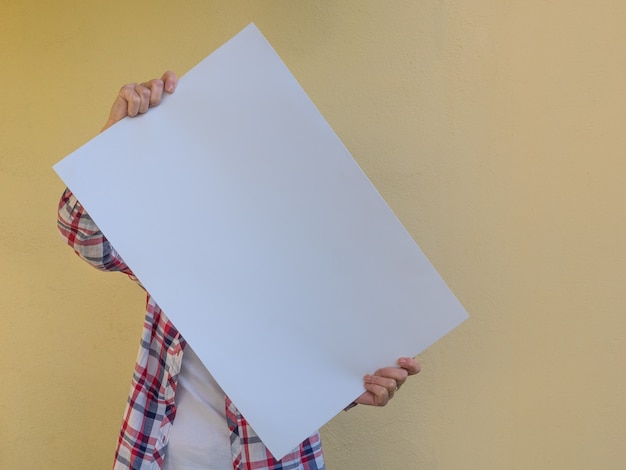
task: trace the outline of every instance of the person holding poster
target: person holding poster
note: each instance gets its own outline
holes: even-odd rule
[[[283,469],[319,470],[325,468],[319,433],[311,436],[280,461],[276,461],[171,322],[148,293],[145,319],[140,346],[116,451],[113,469],[205,469],[209,470],[250,469]],[[108,241],[70,190],[66,189],[61,198],[58,209],[58,228],[63,238],[81,258],[99,270],[124,273],[137,282],[136,277]],[[177,76],[168,70],[158,79],[123,86],[113,104],[103,131],[125,117],[133,117],[144,113],[161,102],[164,93],[174,93],[177,85]],[[420,364],[414,358],[400,358],[396,366],[383,368],[364,378],[364,393],[346,408],[358,405],[385,406],[410,375],[420,372]]]

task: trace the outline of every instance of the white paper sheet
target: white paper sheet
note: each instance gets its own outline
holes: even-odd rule
[[[398,357],[416,355],[464,320],[467,314],[257,28],[251,24],[180,79],[178,90],[144,116],[123,120],[55,165],[55,170],[76,195],[110,241],[200,357],[276,458],[282,457],[362,393],[362,377],[380,367],[394,364]]]

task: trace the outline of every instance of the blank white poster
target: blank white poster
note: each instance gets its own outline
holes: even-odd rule
[[[53,167],[171,320],[278,460],[363,393],[363,375],[395,363],[399,356],[414,356],[465,320],[466,312],[257,28],[251,24],[181,78],[176,92],[143,117],[124,119],[65,158]]]

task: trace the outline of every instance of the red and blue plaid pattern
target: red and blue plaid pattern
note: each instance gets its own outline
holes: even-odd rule
[[[176,416],[175,396],[177,377],[181,367],[185,343],[183,338],[152,298],[148,293],[145,319],[140,345],[115,456],[114,470],[131,469],[135,470],[160,469],[166,452],[169,432]],[[305,440],[299,447],[279,461],[275,460],[229,398],[225,397],[226,416],[229,428],[234,470],[321,470],[325,468],[320,438],[317,433]],[[71,192],[66,189],[59,203],[58,228],[63,238],[80,257],[99,270],[123,272],[137,282],[136,278]]]

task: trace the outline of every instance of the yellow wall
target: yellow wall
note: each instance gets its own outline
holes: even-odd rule
[[[144,80],[170,68],[182,74],[252,20],[259,26],[472,315],[470,320],[422,355],[423,371],[385,410],[359,408],[343,414],[323,429],[329,469],[622,469],[626,467],[626,366],[626,183],[626,28],[625,1],[395,0],[293,1],[71,1],[0,0],[0,311],[2,315],[0,470],[109,468],[138,341],[143,313],[143,294],[122,276],[100,274],[79,261],[60,241],[55,230],[55,204],[63,187],[50,166],[99,132],[119,85]]]

